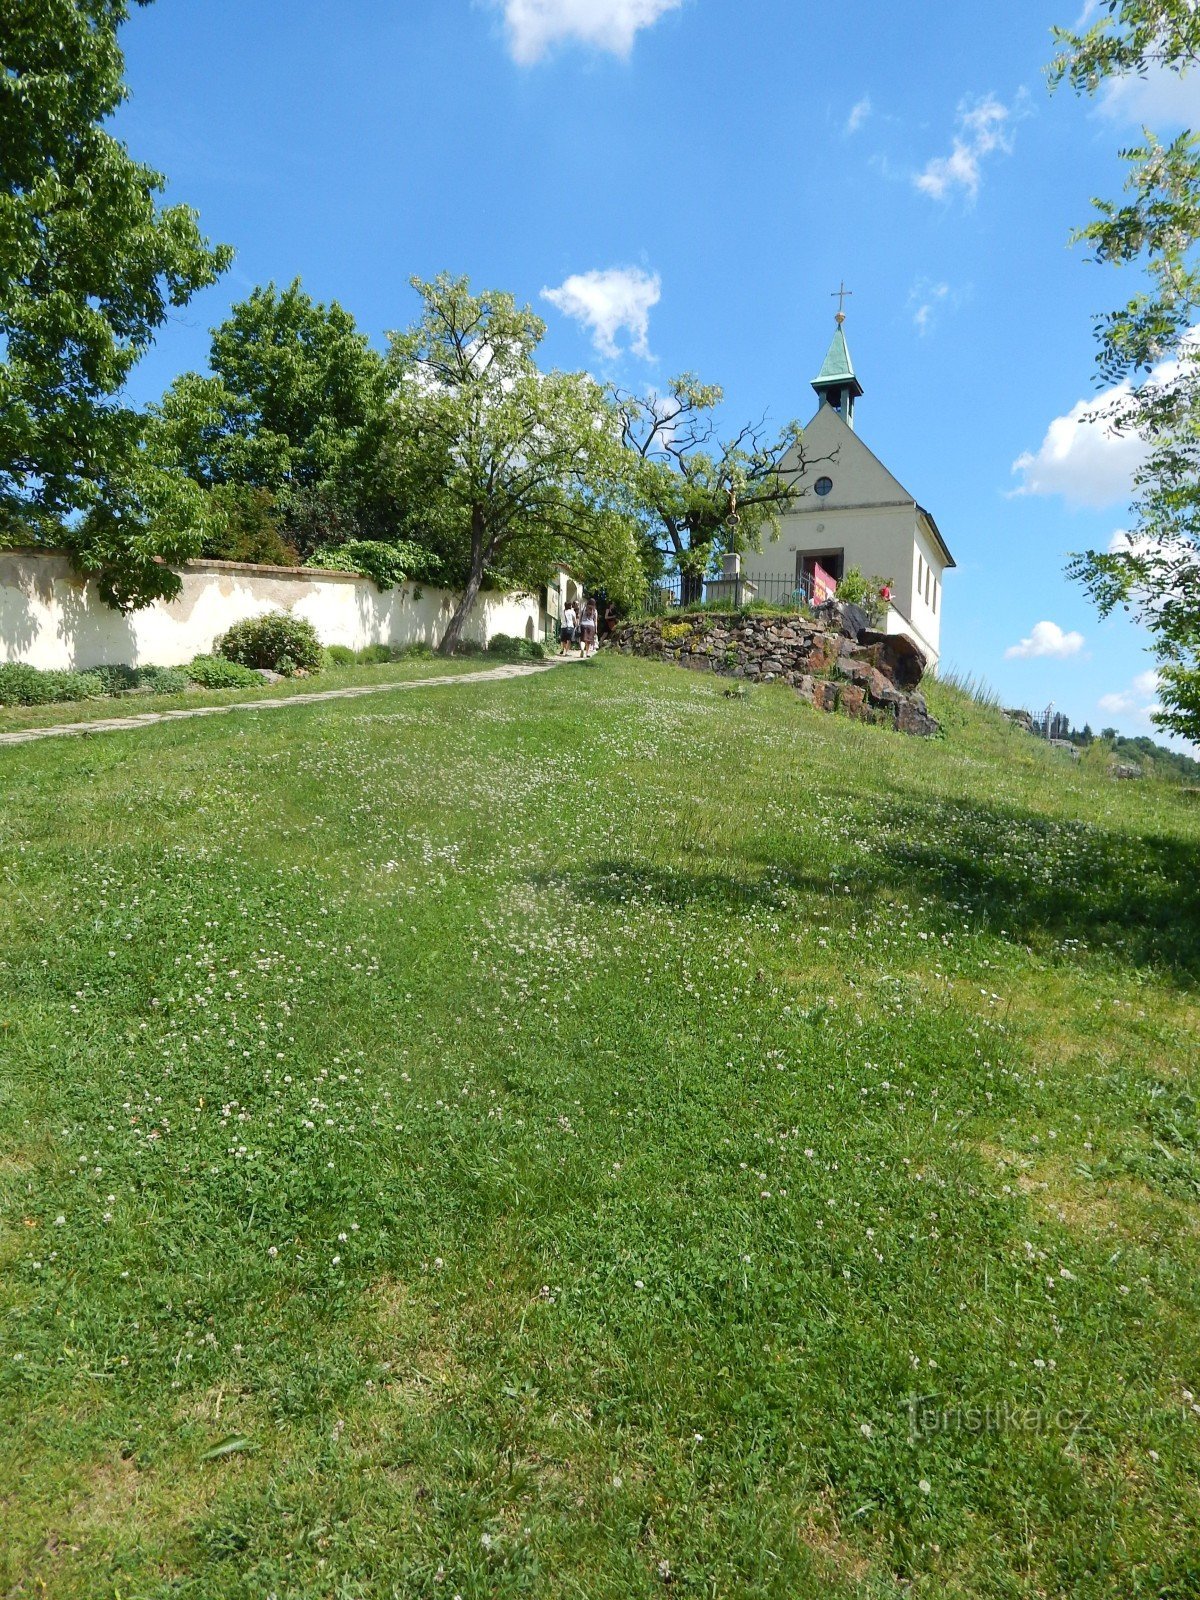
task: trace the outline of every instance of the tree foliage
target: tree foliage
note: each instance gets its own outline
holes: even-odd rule
[[[610,594],[633,599],[641,584],[635,523],[622,506],[624,456],[618,419],[607,393],[585,373],[542,372],[535,357],[546,326],[533,312],[502,292],[472,293],[467,279],[444,275],[431,282],[413,279],[424,309],[414,328],[390,336],[389,370],[394,391],[390,409],[391,438],[399,470],[420,486],[426,513],[426,535],[443,559],[445,571],[461,578],[462,596],[441,643],[443,653],[452,653],[485,579],[514,584],[544,584],[556,560],[568,561],[590,582],[605,584]]]
[[[1082,581],[1104,616],[1120,605],[1134,612],[1149,628],[1162,664],[1158,724],[1200,742],[1200,341],[1193,326],[1200,303],[1200,140],[1188,130],[1167,144],[1145,129],[1140,143],[1120,153],[1128,169],[1123,203],[1096,200],[1096,218],[1075,236],[1089,245],[1097,263],[1133,266],[1141,271],[1144,285],[1121,306],[1097,319],[1098,365],[1103,381],[1119,387],[1102,420],[1117,431],[1143,437],[1149,449],[1135,476],[1130,538],[1117,550],[1083,552],[1074,557],[1069,571]],[[1060,49],[1051,67],[1051,80],[1090,95],[1114,78],[1154,71],[1185,72],[1200,63],[1200,13],[1190,0],[1104,0],[1100,20],[1084,33],[1056,30]]]
[[[173,383],[154,413],[154,449],[207,490],[235,484],[266,496],[284,539],[306,554],[325,542],[392,537],[407,514],[381,456],[386,406],[385,359],[358,330],[351,314],[339,305],[314,302],[297,279],[281,291],[274,283],[255,289],[213,332],[209,374],[186,373]]]
[[[682,574],[684,601],[699,597],[703,578],[717,556],[726,551],[756,549],[777,529],[780,516],[794,503],[806,465],[799,424],[793,422],[770,436],[763,425],[749,425],[722,441],[714,413],[723,401],[723,391],[687,373],[672,379],[665,394],[645,397],[623,392],[618,395],[623,441],[636,467],[633,482],[646,545],[658,570],[668,565]]]
[[[130,11],[129,0],[0,0],[0,538],[66,541],[81,569],[96,576],[107,599],[122,607],[141,604],[176,587],[172,573],[156,569],[155,555],[176,559],[191,550],[196,535],[188,520],[195,508],[187,484],[165,479],[142,449],[142,419],[119,396],[131,370],[169,313],[219,276],[232,256],[227,247],[209,245],[187,206],[160,207],[163,176],[136,161],[102,126],[126,97],[117,30]]]

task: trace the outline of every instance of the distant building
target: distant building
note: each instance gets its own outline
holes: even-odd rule
[[[807,592],[822,572],[837,580],[850,568],[891,583],[892,596],[886,631],[909,633],[926,653],[932,668],[939,660],[943,575],[955,563],[931,513],[893,476],[855,432],[855,404],[864,391],[851,362],[839,310],[836,331],[820,371],[812,383],[820,405],[803,434],[803,458],[811,464],[798,481],[804,493],[782,520],[778,537],[742,557],[742,575],[752,584],[759,578],[761,591],[767,598],[782,579],[791,578]]]

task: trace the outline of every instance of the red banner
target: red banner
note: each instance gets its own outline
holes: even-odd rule
[[[813,561],[811,570],[812,578],[812,604],[817,605],[834,598],[836,591],[836,581],[817,561]]]

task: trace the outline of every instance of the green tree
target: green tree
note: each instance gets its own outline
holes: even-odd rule
[[[1091,246],[1096,262],[1133,265],[1142,270],[1142,286],[1119,308],[1098,318],[1099,370],[1104,382],[1121,386],[1104,420],[1118,431],[1143,437],[1149,449],[1135,477],[1130,540],[1119,551],[1081,551],[1069,569],[1082,582],[1104,616],[1120,604],[1148,626],[1161,664],[1159,724],[1200,742],[1200,345],[1192,326],[1200,300],[1200,139],[1188,130],[1166,145],[1146,129],[1141,143],[1121,154],[1128,168],[1124,203],[1096,200],[1096,219],[1075,236]],[[1060,50],[1050,69],[1052,84],[1067,82],[1079,93],[1093,94],[1111,79],[1154,71],[1184,72],[1200,63],[1200,13],[1190,0],[1104,0],[1099,21],[1084,33],[1055,29]]]
[[[423,301],[423,315],[410,331],[390,335],[389,368],[395,395],[390,408],[395,452],[411,482],[420,482],[429,508],[427,531],[450,573],[461,575],[462,594],[440,646],[443,653],[453,653],[485,579],[531,586],[546,582],[555,561],[566,560],[616,598],[634,599],[643,582],[634,520],[621,509],[626,466],[618,419],[607,393],[585,373],[542,372],[535,359],[546,325],[528,308],[519,308],[511,295],[494,292],[473,295],[466,279],[443,275],[431,282],[412,280]]]
[[[702,384],[692,373],[672,379],[665,394],[645,397],[623,392],[617,396],[625,445],[638,466],[634,488],[648,548],[656,554],[659,571],[669,566],[680,572],[683,602],[699,599],[705,574],[722,552],[757,548],[777,530],[780,516],[794,503],[806,465],[799,423],[793,422],[771,436],[762,425],[749,425],[722,441],[715,415],[724,397],[719,386]]]
[[[315,303],[297,280],[281,291],[274,283],[255,289],[213,333],[209,375],[185,374],[175,381],[156,410],[156,449],[205,488],[234,484],[272,497],[281,531],[306,553],[322,543],[367,537],[395,537],[406,516],[382,457],[387,378],[384,360],[341,305]]]
[[[63,542],[112,603],[133,607],[177,588],[178,579],[154,558],[181,559],[195,547],[195,501],[186,483],[163,473],[143,449],[142,418],[119,397],[131,370],[169,311],[215,280],[231,260],[231,252],[202,238],[192,209],[158,204],[165,179],[137,161],[102,126],[126,97],[117,31],[130,9],[129,0],[0,0],[0,539]]]

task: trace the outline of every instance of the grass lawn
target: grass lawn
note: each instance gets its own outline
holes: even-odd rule
[[[782,688],[727,701],[722,680],[606,655],[588,668],[0,750],[0,1593],[105,1600],[428,1597],[1146,1597],[1191,1600],[1200,1593],[1200,795],[1093,775],[944,688],[929,694],[947,736],[925,744],[814,712]]]
[[[426,677],[458,674],[505,665],[504,659],[483,654],[459,659],[409,659],[394,663],[326,668],[316,675],[245,688],[206,690],[196,687],[183,693],[159,694],[140,692],[34,706],[0,705],[0,733],[22,729],[136,716],[147,713],[260,700],[276,700],[324,690],[389,682],[405,682]]]

